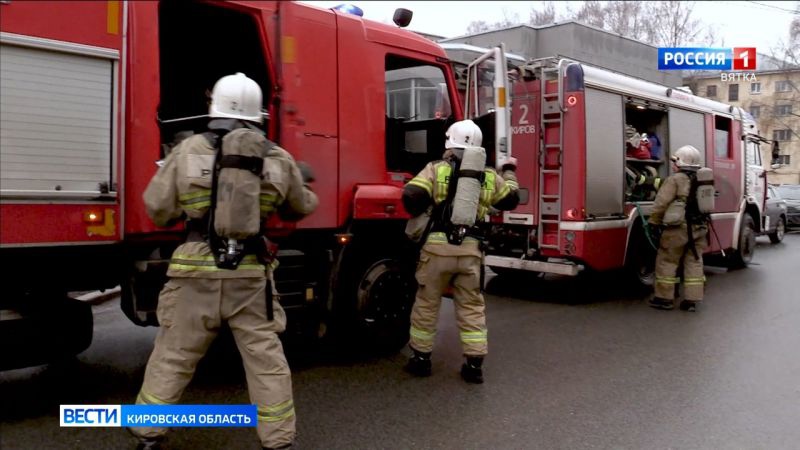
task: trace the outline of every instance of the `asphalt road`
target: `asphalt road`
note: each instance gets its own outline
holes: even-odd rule
[[[433,364],[434,376],[415,380],[401,371],[406,352],[377,358],[347,359],[332,353],[291,352],[300,449],[596,449],[800,449],[800,234],[789,234],[781,245],[771,245],[762,237],[752,267],[732,272],[707,267],[707,300],[699,313],[652,310],[641,299],[624,293],[616,279],[560,279],[521,283],[497,277],[490,281],[487,302],[490,349],[483,385],[467,385],[459,378],[460,350],[450,302],[444,301]],[[133,439],[120,428],[58,428],[58,404],[133,404],[156,331],[130,325],[114,300],[94,307],[96,328],[93,345],[73,362],[0,373],[0,447],[4,449],[101,449],[134,448]],[[249,403],[240,362],[223,340],[202,363],[182,403]],[[187,428],[171,430],[167,449],[255,449],[260,448],[253,429]]]

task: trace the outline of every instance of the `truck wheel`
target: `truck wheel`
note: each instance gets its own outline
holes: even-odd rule
[[[730,258],[729,268],[734,269],[746,268],[752,260],[755,251],[756,243],[756,238],[755,223],[750,215],[746,213],[739,233],[738,244],[738,248],[731,254]]]
[[[6,370],[27,367],[64,360],[82,352],[91,345],[93,334],[93,314],[89,304],[65,296],[53,299],[49,297],[37,300],[34,308],[27,307],[13,319],[0,321],[0,352],[3,356],[0,360],[0,370]]]
[[[785,234],[786,226],[786,221],[785,217],[781,216],[777,224],[774,232],[768,234],[770,241],[774,244],[780,243],[783,239]]]
[[[629,240],[626,256],[626,264],[625,271],[628,279],[635,291],[649,292],[653,287],[655,280],[655,262],[657,250],[653,246],[658,244],[647,237],[640,221],[633,226]]]
[[[348,349],[372,353],[396,352],[409,341],[410,314],[417,286],[413,276],[413,268],[408,267],[395,257],[376,255],[363,246],[360,248],[348,248],[342,265],[345,269],[340,275],[333,306],[334,320],[332,333],[338,341],[343,339]]]

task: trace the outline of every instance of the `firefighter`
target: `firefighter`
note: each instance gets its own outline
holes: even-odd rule
[[[700,214],[692,187],[692,179],[695,173],[701,166],[701,154],[694,146],[687,145],[678,149],[671,158],[674,174],[667,178],[656,197],[651,214],[648,220],[651,225],[660,231],[661,237],[656,259],[655,296],[648,302],[651,307],[668,310],[673,309],[676,288],[680,281],[676,271],[683,265],[684,300],[680,304],[680,310],[695,312],[698,302],[702,301],[705,278],[703,270],[703,254],[707,246],[708,220],[707,216]]]
[[[469,119],[452,124],[448,129],[443,160],[431,162],[403,188],[403,204],[412,217],[417,217],[432,208],[433,212],[427,238],[423,237],[423,243],[416,273],[419,286],[411,316],[410,344],[413,354],[404,369],[416,376],[429,376],[431,372],[431,357],[442,295],[449,284],[453,287],[456,317],[465,361],[461,369],[461,378],[470,383],[483,383],[482,364],[488,349],[484,299],[482,295],[482,265],[484,233],[478,225],[488,213],[490,207],[502,210],[512,210],[519,203],[518,186],[515,175],[516,160],[508,157],[499,176],[493,168],[485,168],[481,174],[481,182],[475,192],[478,196],[476,225],[469,228],[460,244],[454,243],[451,237],[452,225],[449,220],[453,196],[451,189],[455,182],[454,171],[458,171],[460,163],[466,149],[482,145],[481,129]]]
[[[258,406],[257,432],[263,448],[290,448],[295,438],[295,420],[290,371],[278,334],[285,330],[286,318],[271,283],[273,265],[253,253],[264,250],[257,246],[245,247],[245,257],[235,269],[218,268],[208,241],[212,170],[217,140],[237,129],[236,134],[271,147],[264,158],[260,195],[260,222],[275,211],[286,220],[298,220],[316,209],[317,197],[306,184],[314,179],[308,168],[294,161],[286,151],[266,140],[259,126],[263,123],[261,110],[262,92],[256,82],[240,73],[220,78],[213,88],[209,110],[209,128],[212,132],[190,136],[174,148],[143,193],[147,212],[157,226],[169,226],[186,217],[187,240],[174,251],[167,274],[170,279],[160,293],[157,314],[160,326],[136,403],[154,405],[178,403],[200,360],[216,336],[223,322],[227,322],[241,354],[251,403]],[[139,440],[138,448],[159,448],[167,428],[129,428]]]

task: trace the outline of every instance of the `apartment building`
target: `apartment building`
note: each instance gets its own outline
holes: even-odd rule
[[[752,115],[756,119],[761,136],[777,143],[776,148],[769,144],[762,144],[762,162],[767,171],[767,181],[772,184],[800,184],[800,68],[780,69],[771,64],[769,68],[751,73],[742,73],[733,77],[728,74],[712,73],[692,76],[685,79],[685,84],[689,85],[696,95],[741,107]]]

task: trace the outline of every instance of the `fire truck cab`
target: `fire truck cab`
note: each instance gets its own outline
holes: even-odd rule
[[[317,337],[333,326],[342,335],[357,335],[356,345],[398,346],[407,342],[408,321],[415,288],[412,251],[404,235],[406,214],[400,201],[403,184],[429,161],[440,157],[446,128],[462,116],[452,71],[440,46],[411,32],[340,11],[284,1],[174,2],[33,2],[15,1],[0,3],[1,98],[0,251],[6,262],[4,292],[0,299],[0,369],[33,364],[84,350],[92,340],[92,316],[89,307],[66,297],[69,291],[104,289],[122,285],[122,310],[136,325],[155,325],[157,300],[171,254],[182,239],[182,227],[157,229],[144,212],[142,194],[162,158],[184,137],[206,130],[209,92],[218,78],[241,71],[257,82],[263,91],[268,137],[313,168],[317,179],[312,185],[320,200],[319,209],[296,225],[270,221],[271,237],[281,245],[276,276],[282,304],[290,317],[288,333]]]

